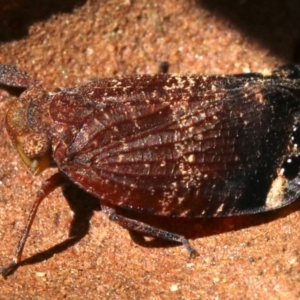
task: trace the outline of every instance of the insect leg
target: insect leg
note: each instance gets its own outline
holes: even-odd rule
[[[166,231],[152,226],[136,220],[127,218],[116,213],[115,209],[109,207],[104,205],[101,205],[103,212],[108,215],[109,219],[115,222],[125,228],[129,230],[140,232],[146,235],[149,235],[163,239],[180,243],[186,248],[190,256],[196,256],[197,254],[196,250],[191,246],[189,242],[184,236]]]
[[[31,86],[39,84],[38,83],[38,82],[30,77],[27,73],[21,70],[15,66],[13,65],[6,65],[0,64],[0,88],[6,90],[9,94],[13,95],[18,96],[26,89]]]
[[[24,229],[22,234],[15,252],[15,255],[11,263],[6,267],[1,270],[1,274],[4,278],[13,273],[16,269],[21,260],[24,247],[28,236],[39,206],[44,199],[48,195],[55,190],[55,189],[63,184],[65,180],[61,173],[56,173],[48,179],[44,181],[40,189],[37,194],[36,199],[33,204],[31,209],[27,223]]]

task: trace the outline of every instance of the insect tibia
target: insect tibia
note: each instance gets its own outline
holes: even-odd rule
[[[19,267],[22,257],[23,250],[25,246],[29,233],[37,212],[39,206],[44,199],[52,192],[58,187],[62,185],[66,181],[62,173],[56,173],[50,177],[50,178],[43,182],[41,189],[38,192],[35,200],[31,208],[27,223],[24,229],[16,249],[15,255],[11,263],[7,266],[2,269],[0,273],[5,278],[10,275]]]
[[[160,238],[165,240],[177,242],[182,244],[187,250],[191,258],[192,257],[197,256],[196,250],[192,247],[188,241],[184,236],[163,230],[155,227],[133,219],[127,218],[118,214],[117,214],[115,210],[102,204],[101,206],[104,213],[107,214],[110,220],[115,222],[126,229],[142,233],[142,234]]]

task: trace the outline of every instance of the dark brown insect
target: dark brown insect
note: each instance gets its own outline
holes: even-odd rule
[[[257,73],[220,76],[176,76],[160,74],[151,76],[145,75],[120,78],[97,79],[71,89],[63,89],[49,93],[45,92],[39,84],[14,66],[0,65],[0,87],[22,96],[11,104],[6,117],[7,130],[21,157],[32,174],[37,175],[54,162],[60,171],[47,180],[42,186],[33,205],[28,222],[17,248],[16,255],[11,264],[2,270],[3,277],[10,274],[20,262],[26,239],[39,205],[46,196],[63,183],[65,176],[85,190],[101,199],[102,210],[114,221],[127,228],[158,237],[183,243],[191,254],[194,250],[183,236],[161,230],[135,220],[126,218],[116,213],[115,209],[119,207],[157,215],[196,218],[251,214],[279,208],[294,201],[299,195],[299,164],[298,154],[300,98],[300,65],[288,66],[277,69],[269,77]]]

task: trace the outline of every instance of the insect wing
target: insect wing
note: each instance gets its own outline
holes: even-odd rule
[[[255,212],[266,209],[267,200],[271,209],[284,205],[287,200],[282,191],[287,181],[281,181],[281,190],[274,189],[275,196],[268,197],[269,191],[286,154],[294,120],[293,116],[299,111],[299,101],[287,90],[266,84],[262,77],[251,73],[251,76],[185,76],[177,77],[165,75],[147,76],[110,80],[97,80],[73,90],[62,91],[53,98],[51,105],[51,115],[58,125],[53,127],[56,137],[53,147],[53,156],[59,167],[65,174],[86,190],[99,197],[103,203],[164,215],[172,215],[194,217],[221,216]],[[62,130],[64,121],[68,125]]]

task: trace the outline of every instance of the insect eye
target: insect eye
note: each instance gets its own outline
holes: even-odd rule
[[[47,135],[43,133],[28,133],[17,137],[16,142],[17,140],[17,148],[20,155],[22,159],[32,174],[36,175],[39,174],[50,165],[50,142]]]
[[[27,157],[31,159],[40,157],[44,156],[48,152],[50,148],[50,144],[47,135],[43,133],[30,133],[19,138],[20,144],[20,146],[23,152]]]

